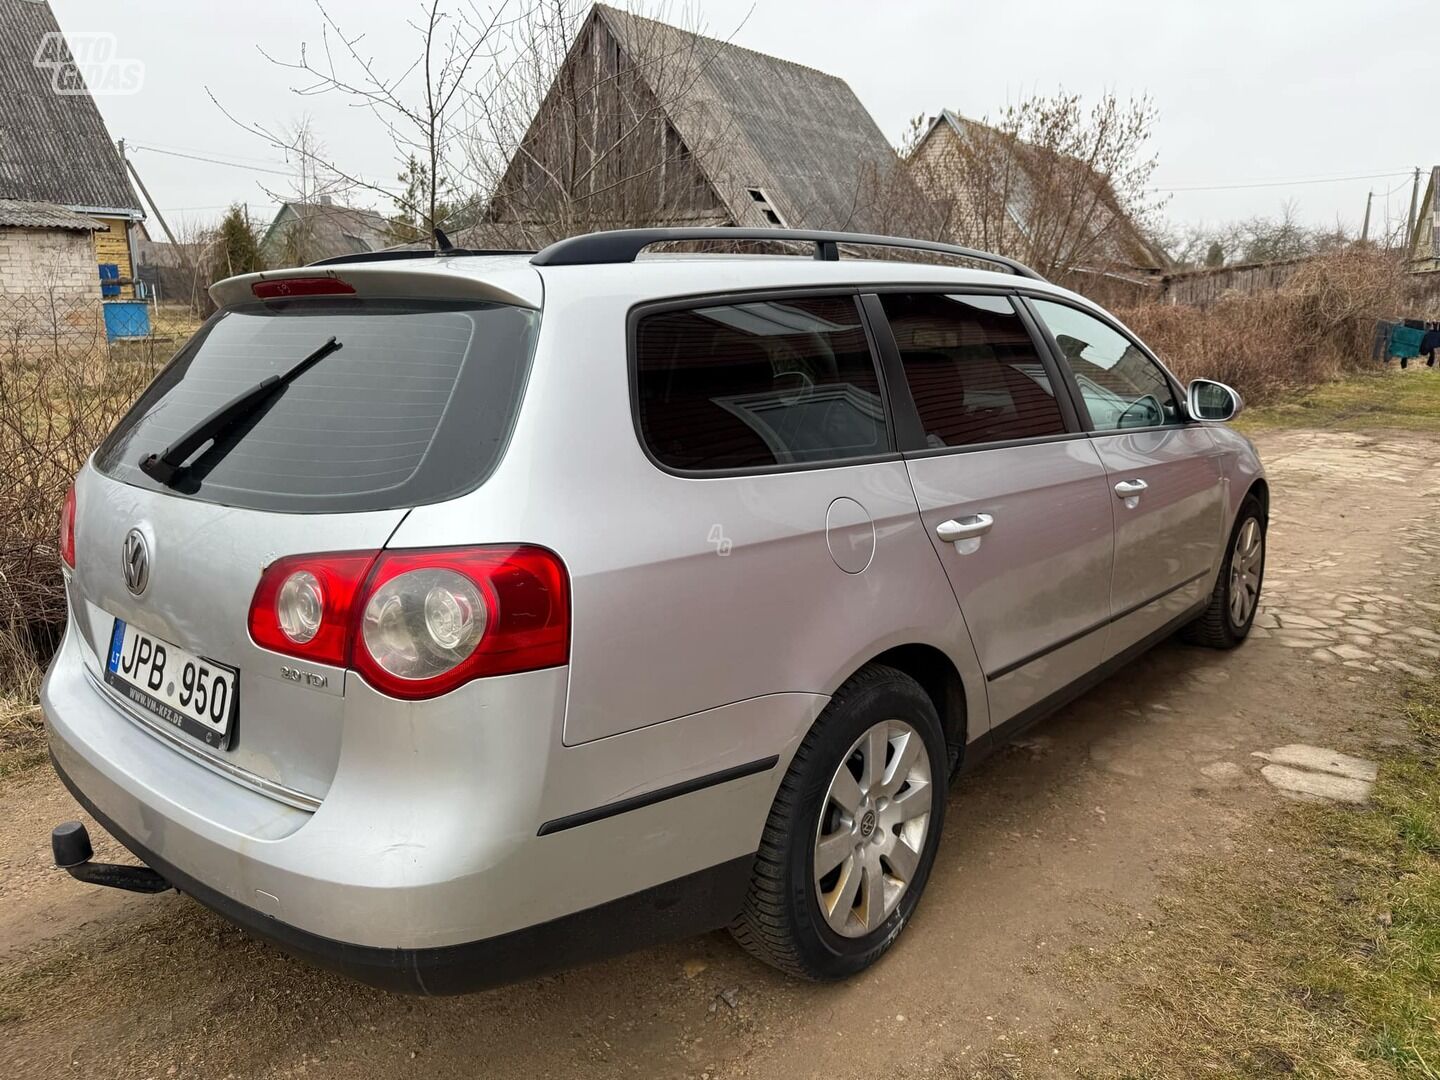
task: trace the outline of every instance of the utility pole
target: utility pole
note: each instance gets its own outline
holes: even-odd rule
[[[1414,172],[1414,177],[1405,237],[1405,247],[1408,254],[1412,246],[1416,226],[1417,204],[1420,179],[1420,169],[1417,165]]]
[[[119,139],[118,148],[121,157],[144,198],[150,206],[170,243],[178,248],[179,246],[175,238],[158,207],[148,191],[135,168],[126,155],[124,139]]]
[[[1371,205],[1373,201],[1373,190],[1367,194],[1367,201],[1362,228],[1362,234],[1360,240],[1362,244],[1368,241],[1371,213]]]

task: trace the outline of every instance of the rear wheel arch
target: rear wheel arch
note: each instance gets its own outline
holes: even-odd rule
[[[878,665],[890,667],[909,675],[923,688],[935,707],[945,733],[952,776],[962,758],[967,741],[968,715],[964,681],[953,661],[940,649],[928,644],[912,643],[890,648],[867,661],[859,670]]]

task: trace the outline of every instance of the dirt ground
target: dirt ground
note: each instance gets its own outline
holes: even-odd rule
[[[1007,1047],[1026,1047],[1027,1073],[1073,1074],[1059,1031],[1078,1025],[1100,1034],[1121,1005],[1103,983],[1069,977],[1074,957],[1155,930],[1156,902],[1174,869],[1196,856],[1222,858],[1246,843],[1246,823],[1277,804],[1253,754],[1296,742],[1363,754],[1402,736],[1384,693],[1392,674],[1440,659],[1440,639],[1429,631],[1436,604],[1440,436],[1295,430],[1258,437],[1271,476],[1273,505],[1264,608],[1253,641],[1228,655],[1168,643],[1129,667],[963,779],[951,793],[944,840],[926,897],[899,944],[875,970],[842,985],[811,986],[780,977],[717,934],[524,984],[455,1000],[392,997],[301,966],[174,893],[149,899],[85,887],[49,867],[48,829],[79,811],[46,767],[0,784],[0,1075],[7,1077],[694,1077],[968,1077],[980,1062],[1004,1061]],[[92,823],[100,856],[119,855]]]

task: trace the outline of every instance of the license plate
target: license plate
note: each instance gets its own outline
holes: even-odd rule
[[[133,704],[218,749],[229,749],[237,706],[238,670],[194,655],[174,645],[151,636],[116,617],[103,679]]]

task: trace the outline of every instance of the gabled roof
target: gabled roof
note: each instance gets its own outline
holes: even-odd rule
[[[271,259],[279,257],[278,247],[283,244],[287,230],[302,227],[305,231],[304,237],[305,257],[310,261],[342,255],[378,251],[390,245],[387,218],[375,211],[330,203],[310,203],[286,202],[280,208],[259,244]]]
[[[0,198],[40,201],[88,211],[109,210],[140,218],[144,214],[126,175],[123,162],[89,93],[61,94],[55,92],[56,68],[35,63],[47,34],[59,34],[59,27],[48,4],[40,0],[0,0]],[[63,56],[69,60],[69,50],[54,38],[47,49],[64,48]]]
[[[1163,250],[1151,241],[1137,225],[1122,212],[1107,179],[1075,160],[1074,164],[1088,173],[1096,196],[1113,216],[1103,235],[1096,238],[1092,261],[1146,271],[1168,270],[1172,263]],[[1029,202],[1033,199],[1033,177],[1044,168],[1041,158],[1047,151],[1039,147],[1016,140],[1018,170],[1004,210],[1019,233],[1025,233]],[[947,108],[932,120],[921,142],[929,140],[942,126],[964,143],[985,134],[998,134],[997,130],[977,121],[968,119]]]
[[[600,19],[645,77],[652,66],[641,61],[647,57],[695,54],[695,78],[669,111],[669,119],[739,226],[773,226],[752,190],[761,194],[783,223],[791,227],[869,229],[865,211],[856,205],[868,171],[887,168],[897,161],[893,148],[845,81],[818,70],[598,4],[591,17]]]
[[[89,232],[104,232],[110,229],[105,223],[52,203],[0,199],[0,227],[12,227]]]
[[[1440,166],[1433,166],[1418,210],[1408,253],[1412,271],[1432,271],[1440,268],[1440,229],[1436,229],[1437,219],[1436,189],[1440,187]]]

